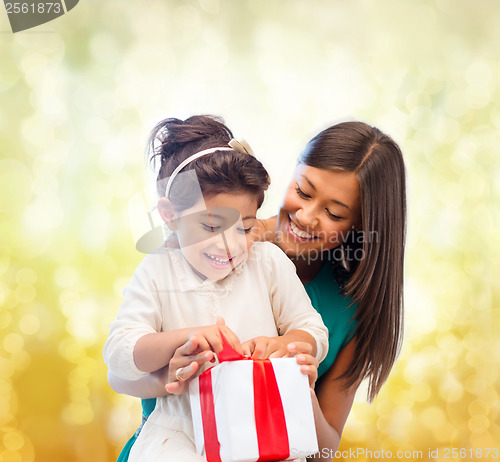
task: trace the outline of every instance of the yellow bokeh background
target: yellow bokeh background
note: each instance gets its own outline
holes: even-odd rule
[[[380,395],[369,405],[360,389],[344,432],[341,459],[354,460],[383,460],[389,450],[395,460],[496,460],[490,448],[500,448],[500,318],[499,311],[500,177],[499,147],[500,118],[500,3],[496,0],[328,0],[105,0],[83,0],[66,15],[32,30],[12,34],[4,8],[0,10],[0,462],[112,461],[140,421],[139,400],[114,393],[108,386],[101,350],[121,299],[121,292],[142,257],[135,249],[128,216],[128,204],[151,176],[145,161],[144,150],[148,132],[161,117],[206,113],[222,115],[235,134],[247,139],[270,172],[273,182],[261,215],[274,215],[299,151],[317,131],[341,120],[361,119],[391,134],[403,149],[407,165],[409,222],[405,281],[405,339],[401,355]]]

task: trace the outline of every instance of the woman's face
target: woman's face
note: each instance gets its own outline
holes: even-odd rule
[[[361,227],[360,194],[359,183],[354,172],[331,171],[308,166],[300,163],[295,170],[293,176],[282,201],[278,217],[276,242],[283,251],[290,257],[298,257],[313,258],[318,256],[320,252],[337,247],[340,243],[346,239],[348,232]]]

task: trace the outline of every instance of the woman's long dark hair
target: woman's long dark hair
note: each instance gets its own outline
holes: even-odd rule
[[[403,272],[406,226],[406,200],[405,169],[401,150],[393,140],[378,129],[361,122],[344,122],[324,130],[311,140],[299,159],[299,163],[326,170],[355,172],[359,183],[361,207],[363,258],[356,262],[353,258],[359,252],[347,252],[353,260],[342,263],[348,270],[341,285],[343,294],[352,298],[357,304],[356,344],[353,363],[342,376],[350,386],[365,378],[369,379],[368,397],[372,401],[388,376],[400,349],[403,331]],[[336,261],[335,266],[342,264]]]

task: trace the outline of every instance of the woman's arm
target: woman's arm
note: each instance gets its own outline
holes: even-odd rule
[[[109,384],[115,392],[145,399],[161,397],[172,393],[177,394],[183,393],[187,388],[189,381],[194,375],[206,362],[214,360],[214,355],[212,351],[204,351],[200,349],[200,339],[195,336],[176,350],[168,366],[144,376],[137,380],[128,380],[118,377],[109,370],[107,375]],[[178,370],[181,376],[175,376]],[[180,382],[178,377],[182,377]],[[165,388],[168,384],[169,389]]]
[[[109,370],[107,376],[109,385],[115,392],[144,399],[154,398],[167,395],[168,394],[165,388],[167,381],[168,368],[164,368],[149,374],[137,380],[128,380],[118,377]]]
[[[331,368],[327,371],[317,384],[315,392],[313,395],[313,404],[320,455],[330,455],[335,453],[339,445],[343,429],[351,409],[355,394],[359,383],[345,389],[345,381],[335,379],[340,376],[349,368],[353,361],[354,357],[355,341],[355,336],[340,352]],[[310,460],[331,462],[332,457],[320,458],[315,457]]]

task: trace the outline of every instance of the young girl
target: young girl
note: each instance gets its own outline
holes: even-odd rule
[[[158,177],[159,211],[166,224],[176,235],[180,248],[166,248],[147,256],[138,268],[124,294],[124,300],[104,348],[105,362],[113,373],[125,379],[134,380],[165,367],[179,346],[195,341],[200,351],[221,351],[221,331],[237,350],[243,351],[240,342],[259,336],[259,342],[276,337],[285,350],[288,343],[296,341],[308,342],[317,360],[323,359],[327,350],[327,331],[319,315],[312,306],[290,260],[273,244],[262,242],[253,244],[251,231],[256,222],[256,214],[269,183],[268,173],[245,144],[235,142],[229,129],[217,119],[196,115],[186,120],[168,119],[159,123],[151,134],[151,146],[158,139],[161,143],[155,154],[161,156],[161,166]],[[195,454],[188,393],[159,397],[155,409],[144,426],[130,454],[130,461],[172,460],[200,461],[205,459]],[[182,369],[169,372],[182,381]]]

